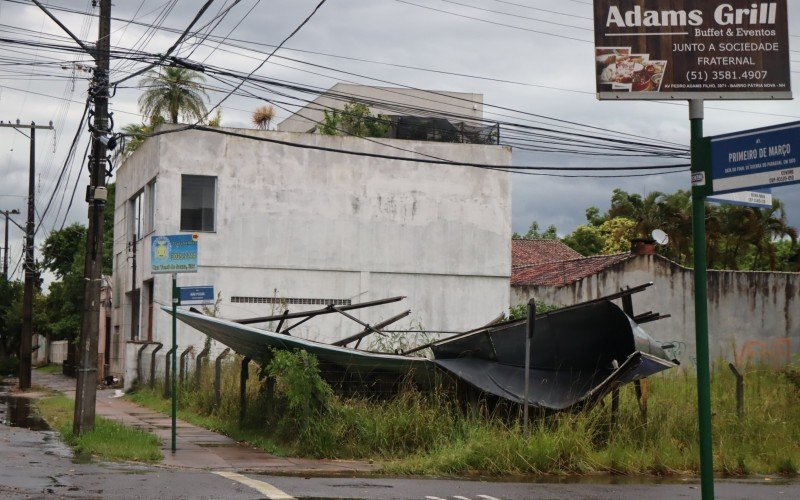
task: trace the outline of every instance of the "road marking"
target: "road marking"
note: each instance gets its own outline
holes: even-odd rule
[[[211,471],[215,474],[241,483],[255,490],[264,495],[270,500],[296,500],[292,496],[265,482],[256,480],[234,472],[222,471]]]
[[[454,496],[453,498],[457,500],[472,500],[468,498],[463,496]]]
[[[499,500],[501,499],[492,496],[486,495],[477,495],[477,496],[486,500]]]
[[[439,497],[431,496],[426,496],[425,498],[428,500],[446,500]]]

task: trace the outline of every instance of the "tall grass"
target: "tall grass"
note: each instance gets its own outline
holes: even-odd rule
[[[265,381],[251,374],[247,389],[248,407],[244,422],[239,423],[239,359],[224,368],[221,401],[215,407],[213,393],[213,369],[207,369],[199,387],[185,386],[180,393],[181,416],[276,453],[340,459],[373,459],[381,462],[388,473],[477,475],[606,473],[663,475],[699,472],[699,436],[696,412],[696,379],[687,373],[675,372],[650,379],[647,417],[643,417],[631,385],[621,389],[618,423],[612,428],[608,403],[580,413],[543,416],[535,419],[526,438],[515,418],[486,417],[488,411],[464,412],[447,392],[419,393],[410,388],[391,398],[341,398],[329,392],[314,395],[311,388],[320,380],[316,364],[295,359],[304,369],[302,381],[281,379],[281,372],[271,371],[278,378],[271,396]],[[748,369],[745,374],[745,416],[736,415],[735,379],[725,366],[718,364],[712,376],[712,395],[715,469],[719,474],[735,476],[751,474],[796,474],[800,460],[800,381],[792,378],[792,371]],[[133,400],[167,412],[169,403],[153,391],[143,390],[132,396]],[[316,401],[312,406],[293,412],[289,401],[291,397]],[[292,372],[284,364],[282,373]]]

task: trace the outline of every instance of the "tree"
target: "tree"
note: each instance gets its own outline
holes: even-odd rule
[[[86,227],[78,223],[75,223],[61,230],[52,232],[45,240],[41,247],[42,257],[42,261],[41,265],[55,274],[57,278],[62,279],[72,270],[76,254],[79,249],[85,241],[86,235]]]
[[[19,339],[21,331],[21,323],[22,300],[24,288],[20,281],[9,281],[0,274],[0,357],[8,357],[17,352],[19,345]]]
[[[335,109],[329,111],[324,109],[324,122],[317,126],[317,130],[324,135],[351,135],[361,137],[387,137],[389,128],[389,120],[387,116],[380,114],[373,116],[370,111],[368,106],[362,103],[352,102],[345,105],[341,112]]]
[[[549,239],[553,240],[558,239],[557,232],[557,228],[553,225],[548,226],[547,230],[540,231],[539,227],[539,223],[537,221],[533,221],[529,227],[528,232],[524,235],[523,239],[533,240],[536,239]]]
[[[604,238],[604,246],[601,253],[606,254],[612,254],[626,252],[631,249],[631,240],[636,237],[636,221],[630,219],[625,217],[615,217],[606,221],[600,226],[600,230]]]
[[[579,226],[570,234],[563,239],[563,242],[571,248],[585,256],[595,255],[600,254],[606,245],[606,241],[599,226],[588,224]]]
[[[156,116],[151,119],[149,124],[142,123],[140,124],[130,124],[123,127],[122,132],[126,136],[126,140],[123,144],[119,151],[119,155],[124,158],[128,157],[142,145],[146,139],[155,129],[159,125],[164,123],[164,118],[160,116]]]
[[[139,83],[139,87],[144,90],[138,101],[142,114],[151,119],[161,117],[168,119],[170,123],[178,123],[179,117],[193,121],[199,121],[204,119],[207,112],[205,104],[208,97],[201,84],[205,81],[205,77],[201,74],[185,68],[177,67],[164,67],[159,71],[151,70],[146,73]]]

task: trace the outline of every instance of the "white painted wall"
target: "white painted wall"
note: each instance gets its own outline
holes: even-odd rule
[[[412,316],[392,326],[399,329],[419,325],[431,330],[462,330],[484,324],[506,310],[509,300],[511,221],[510,174],[468,167],[371,158],[298,148],[199,131],[187,131],[153,137],[118,169],[115,223],[115,322],[124,338],[130,339],[130,292],[134,287],[131,250],[126,250],[130,226],[129,199],[156,177],[155,234],[179,234],[181,174],[217,176],[216,231],[199,235],[199,273],[178,275],[179,286],[212,285],[222,296],[220,316],[237,318],[283,312],[277,305],[231,303],[232,296],[352,299],[353,303],[400,295],[409,297],[403,302],[353,313],[371,325],[410,308]],[[390,140],[381,140],[408,150],[447,159],[499,165],[511,164],[511,151],[507,147]],[[236,130],[241,133],[307,145],[407,157],[413,155],[359,138]],[[332,341],[360,331],[363,327],[339,316],[312,320],[300,333],[315,340]],[[136,286],[150,278],[150,234],[136,244]],[[170,345],[171,323],[166,312],[154,311],[154,340]],[[201,350],[205,337],[181,323],[178,328],[179,351],[190,345]],[[169,305],[171,280],[169,275],[155,275],[155,302]],[[143,299],[140,324],[145,325],[146,304]],[[292,311],[324,307],[291,305]]]
[[[708,270],[708,312],[709,338],[712,360],[720,358],[740,364],[760,363],[778,366],[788,364],[800,351],[800,273],[719,271]],[[649,311],[671,314],[673,317],[642,325],[645,330],[660,341],[678,343],[680,350],[679,360],[686,366],[693,367],[696,359],[694,289],[693,270],[678,265],[662,257],[641,255],[571,285],[559,287],[538,287],[514,286],[511,290],[512,305],[526,303],[530,297],[555,305],[568,305],[617,292],[624,286],[634,286],[653,281],[654,286],[633,296],[634,313],[638,314]]]

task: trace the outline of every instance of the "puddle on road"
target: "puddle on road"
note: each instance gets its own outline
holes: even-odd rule
[[[44,420],[37,414],[32,399],[25,397],[19,397],[0,393],[0,423],[8,426],[25,428],[37,431],[50,430],[50,428]]]

